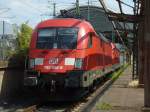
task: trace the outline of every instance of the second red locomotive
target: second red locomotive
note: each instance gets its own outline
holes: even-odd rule
[[[33,33],[30,45],[29,52],[29,60],[27,69],[25,70],[24,85],[32,86],[41,85],[54,85],[59,87],[70,88],[77,88],[88,87],[92,85],[97,79],[112,71],[120,66],[119,61],[119,51],[114,44],[104,39],[103,35],[97,35],[94,29],[88,21],[70,18],[61,19],[53,19],[44,21],[38,24]]]

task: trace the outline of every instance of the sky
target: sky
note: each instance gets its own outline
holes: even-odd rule
[[[28,22],[29,25],[34,28],[41,20],[43,20],[47,19],[52,18],[53,9],[53,5],[52,5],[55,1],[56,5],[56,11],[58,15],[59,11],[59,10],[64,9],[68,9],[74,7],[75,7],[75,0],[0,0],[0,21],[4,20],[9,22],[10,23],[19,25],[22,23]],[[119,12],[119,8],[117,3],[116,0],[104,0],[108,9],[113,10],[111,11]],[[123,6],[123,10],[125,14],[126,13],[132,14],[133,10],[131,8]],[[90,0],[90,5],[101,6],[98,0]],[[80,6],[85,5],[87,5],[88,0],[79,0],[80,2]],[[133,0],[122,0],[126,3],[133,6]]]

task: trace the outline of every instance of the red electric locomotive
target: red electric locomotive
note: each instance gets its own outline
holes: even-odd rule
[[[94,81],[115,69],[116,69],[120,66],[119,61],[119,52],[113,43],[111,43],[104,38],[103,35],[98,36],[94,29],[88,21],[70,18],[63,18],[61,19],[57,19],[47,20],[42,22],[38,24],[33,33],[30,45],[29,52],[29,57],[28,66],[25,71],[24,85],[28,86],[45,85],[53,85],[66,88],[77,88],[88,87],[94,83]]]

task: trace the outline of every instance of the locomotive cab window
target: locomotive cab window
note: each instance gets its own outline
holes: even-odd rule
[[[62,28],[58,27],[60,28],[54,28],[40,29],[38,32],[37,47],[37,48],[42,49],[51,49],[55,48],[62,49],[75,49],[77,45],[77,43],[78,29],[76,28]]]
[[[58,33],[59,47],[59,48],[66,49],[75,49],[77,45],[77,30],[74,28],[59,28]]]
[[[91,32],[89,35],[88,44],[88,48],[91,48],[92,46],[92,38],[93,34]]]

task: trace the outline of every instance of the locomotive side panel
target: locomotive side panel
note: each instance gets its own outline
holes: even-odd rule
[[[82,87],[87,87],[93,84],[94,80],[96,80],[96,79],[101,77],[103,75],[102,71],[103,69],[103,65],[102,60],[103,56],[102,53],[103,55],[102,49],[100,45],[101,45],[101,41],[100,40],[95,34],[96,33],[91,32],[88,37],[88,47],[89,48],[85,49],[86,54],[85,52],[86,55],[85,60],[87,60],[86,63],[87,61],[86,66],[86,70],[84,75],[83,76],[81,83],[82,83]]]

